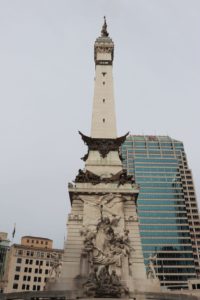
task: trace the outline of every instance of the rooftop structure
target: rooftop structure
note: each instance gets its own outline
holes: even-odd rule
[[[49,239],[40,237],[28,236],[23,236],[21,239],[21,245],[32,247],[34,247],[46,249],[52,249],[53,243],[53,241]]]

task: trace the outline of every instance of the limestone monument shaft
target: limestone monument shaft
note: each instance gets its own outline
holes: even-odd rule
[[[148,282],[141,247],[136,204],[139,188],[132,177],[123,170],[119,149],[120,145],[124,142],[126,135],[117,138],[113,85],[112,68],[114,56],[114,44],[107,31],[107,26],[105,18],[101,32],[101,36],[96,39],[94,47],[95,71],[95,81],[92,120],[91,133],[90,137],[79,132],[83,140],[88,147],[88,152],[83,158],[85,165],[84,170],[79,170],[74,182],[68,185],[72,209],[68,217],[68,234],[64,252],[64,256],[61,274],[52,285],[52,289],[82,290],[84,295],[94,297],[121,297],[136,289],[139,281]]]

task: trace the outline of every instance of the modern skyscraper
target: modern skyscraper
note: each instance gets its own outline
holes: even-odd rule
[[[172,288],[187,288],[187,280],[199,276],[200,223],[193,181],[191,171],[188,166],[186,155],[182,142],[173,139],[167,136],[128,136],[122,147],[123,164],[130,175],[134,175],[136,182],[140,187],[140,191],[137,203],[137,207],[140,223],[140,232],[145,263],[147,266],[149,255],[156,255],[156,271],[162,285]]]

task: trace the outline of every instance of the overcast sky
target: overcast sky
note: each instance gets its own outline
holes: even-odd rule
[[[167,135],[184,142],[189,164],[193,171],[196,190],[200,201],[200,136],[199,132],[200,122],[200,0],[195,0],[58,0],[0,0],[0,203],[0,231],[8,231],[10,239],[14,224],[16,221],[16,234],[14,242],[19,242],[22,235],[44,236],[53,239],[55,247],[62,247],[66,230],[65,225],[70,207],[67,189],[67,182],[72,181],[83,163],[80,159],[87,151],[77,131],[90,135],[91,115],[95,71],[93,56],[93,45],[100,32],[103,21],[103,15],[107,16],[108,30],[115,43],[114,78],[118,134],[121,135],[129,131],[133,134]]]

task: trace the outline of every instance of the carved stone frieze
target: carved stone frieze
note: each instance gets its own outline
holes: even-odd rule
[[[83,215],[78,214],[74,214],[70,213],[68,216],[68,221],[82,221],[83,219]]]
[[[68,188],[73,188],[74,187],[73,184],[69,182],[68,184]]]
[[[132,175],[127,175],[127,174],[126,170],[123,170],[114,175],[113,175],[109,178],[102,178],[99,176],[87,170],[85,172],[80,169],[79,168],[79,172],[75,179],[75,182],[86,183],[91,183],[94,185],[101,183],[106,183],[104,184],[113,183],[118,183],[118,186],[123,185],[127,183],[134,184],[135,182],[135,181]]]
[[[62,267],[62,263],[58,253],[53,253],[51,254],[52,260],[52,265],[50,270],[49,271],[49,277],[51,280],[54,279],[56,280],[57,279],[60,277]]]
[[[89,274],[87,281],[83,284],[85,294],[90,297],[109,298],[119,298],[123,295],[128,294],[128,289],[122,285],[122,284],[118,275],[117,275],[115,270],[114,270],[110,273],[107,265],[102,267],[96,267],[92,268]]]
[[[126,222],[137,222],[138,220],[138,216],[136,215],[132,216],[127,216],[125,219]]]
[[[110,214],[109,208],[112,208],[112,212],[121,207],[121,203],[126,200],[119,195],[118,197],[111,194],[109,194],[99,199],[99,203],[92,203],[94,207],[99,207],[100,213],[100,219],[96,226],[89,225],[84,227],[83,228],[80,233],[84,238],[83,243],[82,256],[88,261],[90,272],[86,281],[83,285],[84,291],[87,297],[112,298],[119,298],[128,293],[128,289],[121,283],[121,279],[124,273],[124,267],[128,264],[131,253],[133,250],[129,237],[129,230],[123,229],[122,234],[120,220],[123,215],[123,210],[119,211],[117,215],[112,215],[110,218],[106,213]]]
[[[89,155],[89,151],[88,150],[87,154],[84,155],[81,159],[81,160],[86,161],[87,160]]]
[[[85,144],[87,144],[88,148],[88,150],[99,151],[100,154],[104,159],[110,151],[118,151],[119,153],[119,148],[125,140],[127,136],[129,133],[121,137],[114,139],[92,138],[87,136],[83,134],[79,131],[79,133],[81,136]]]
[[[110,48],[110,45],[106,47],[107,46],[102,45],[104,46],[98,45],[100,46],[96,46],[95,50],[99,53],[112,53],[113,50],[111,46]]]
[[[96,60],[96,65],[112,65],[112,61],[108,60]]]
[[[80,233],[84,236],[83,247],[83,254],[88,253],[88,261],[91,267],[95,265],[100,265],[109,266],[110,273],[113,269],[114,270],[121,274],[121,269],[123,266],[123,262],[124,258],[129,259],[131,252],[135,250],[131,246],[129,236],[129,231],[124,229],[123,234],[119,234],[115,228],[118,227],[119,222],[119,218],[113,218],[111,221],[109,217],[104,217],[102,216],[100,221],[97,225],[95,230],[88,229],[90,227],[83,228]]]
[[[75,179],[75,182],[86,183],[92,183],[93,185],[97,184],[101,182],[101,180],[100,176],[96,175],[91,172],[87,170],[85,172],[80,169],[79,168],[78,174]]]

